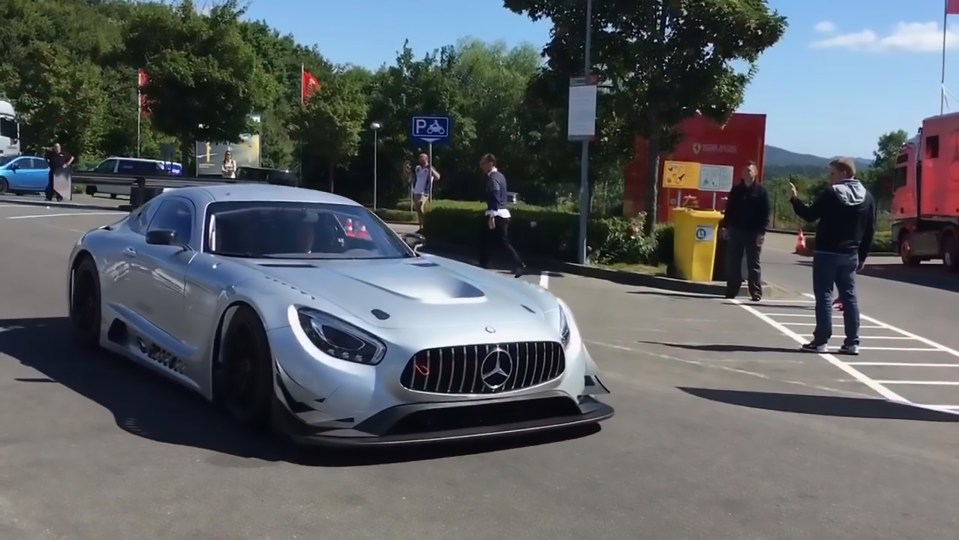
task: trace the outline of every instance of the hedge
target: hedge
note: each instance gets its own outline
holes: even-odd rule
[[[590,260],[600,264],[622,263],[655,265],[669,262],[671,258],[671,228],[657,228],[651,238],[641,235],[644,216],[640,215],[632,219],[613,217],[591,219],[587,226],[587,247]],[[579,223],[579,214],[564,209],[540,207],[517,203],[509,207],[511,215],[510,236],[515,247],[522,253],[555,259],[571,261],[576,260]],[[463,201],[435,201],[426,215],[423,234],[439,242],[474,248],[478,247],[485,221],[483,204]]]
[[[891,253],[895,251],[892,246],[891,231],[877,231],[871,248],[869,253]],[[810,253],[815,249],[815,236],[810,235],[805,237],[807,251]]]

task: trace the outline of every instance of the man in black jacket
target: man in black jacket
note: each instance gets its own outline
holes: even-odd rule
[[[758,170],[755,162],[749,162],[744,177],[729,193],[722,227],[722,233],[727,242],[726,265],[726,298],[735,298],[741,288],[742,278],[742,260],[745,253],[748,274],[747,287],[752,301],[759,301],[762,297],[761,267],[760,258],[766,231],[769,225],[770,209],[770,201],[766,188],[756,181]]]
[[[812,340],[802,346],[803,350],[821,353],[827,352],[826,345],[832,334],[832,290],[836,286],[843,307],[845,339],[839,353],[855,355],[859,354],[859,334],[860,318],[856,292],[855,274],[862,269],[872,244],[875,231],[876,205],[872,196],[855,176],[855,163],[849,158],[837,158],[830,163],[831,187],[819,195],[810,207],[799,199],[795,186],[791,184],[792,194],[791,203],[797,215],[808,222],[817,221],[813,259],[813,291],[815,298],[816,325]]]
[[[504,175],[497,169],[497,158],[492,154],[488,153],[482,156],[479,164],[481,169],[486,175],[486,197],[487,209],[484,214],[482,234],[480,241],[479,266],[487,268],[489,260],[489,252],[490,244],[499,244],[510,257],[512,261],[514,277],[520,278],[524,273],[526,265],[509,240],[508,228],[511,219],[511,215],[507,207],[507,181]]]

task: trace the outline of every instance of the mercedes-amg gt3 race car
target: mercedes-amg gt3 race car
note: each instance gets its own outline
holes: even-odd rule
[[[68,303],[72,328],[83,343],[117,353],[192,389],[220,405],[240,422],[252,427],[277,429],[297,442],[336,445],[398,444],[497,436],[595,423],[613,416],[613,409],[592,396],[606,392],[568,306],[544,288],[456,261],[419,252],[422,235],[398,235],[366,208],[348,199],[312,190],[265,184],[228,184],[167,190],[113,224],[89,231],[76,243],[68,262]]]

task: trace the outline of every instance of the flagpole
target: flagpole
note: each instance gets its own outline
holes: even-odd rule
[[[299,142],[300,157],[299,184],[302,186],[304,182],[304,155],[302,136]],[[301,73],[298,84],[301,97],[301,109],[304,105],[304,97],[303,84],[305,73],[305,64],[301,63]]]
[[[947,29],[948,5],[949,0],[943,0],[943,26],[942,47],[941,70],[941,74],[940,91],[941,95],[940,104],[940,115],[944,114],[945,101],[946,97],[945,90],[946,47],[947,41]]]
[[[140,157],[141,145],[141,128],[142,106],[141,72],[139,69],[137,72],[137,138],[136,157]]]

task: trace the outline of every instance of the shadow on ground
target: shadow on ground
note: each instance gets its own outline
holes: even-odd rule
[[[889,263],[867,264],[864,268],[862,274],[870,277],[915,285],[937,289],[950,292],[959,292],[959,277],[941,265],[936,265],[930,262],[924,263],[917,267],[908,267],[898,263]]]
[[[472,265],[477,265],[477,255],[471,250],[463,248],[456,248],[444,246],[430,246],[427,239],[427,244],[422,250],[423,253],[446,258]],[[546,264],[536,260],[528,260],[527,263],[526,275],[532,275],[537,276],[544,272],[552,278],[561,278],[565,277],[564,273],[544,269]],[[502,273],[508,273],[512,276],[512,264],[501,256],[497,257],[493,256],[490,261],[489,269]]]
[[[725,353],[736,352],[781,352],[796,353],[803,352],[796,347],[790,348],[749,345],[731,344],[695,344],[646,341],[637,341],[637,343],[683,349],[707,352],[721,352]]]
[[[696,397],[722,403],[757,409],[811,415],[854,418],[907,420],[933,422],[959,422],[959,416],[895,403],[879,399],[784,393],[777,393],[715,389],[679,387],[679,390]]]
[[[340,450],[296,448],[269,436],[245,431],[201,397],[139,366],[105,352],[89,352],[60,337],[71,335],[67,318],[0,319],[0,352],[39,372],[44,376],[16,378],[22,384],[43,384],[58,383],[111,411],[118,427],[133,435],[159,442],[208,450],[228,456],[274,462],[287,462],[311,466],[336,467],[408,462],[491,452],[560,442],[590,435],[600,430],[598,424],[550,433],[485,442],[453,443],[414,447],[378,449]]]

